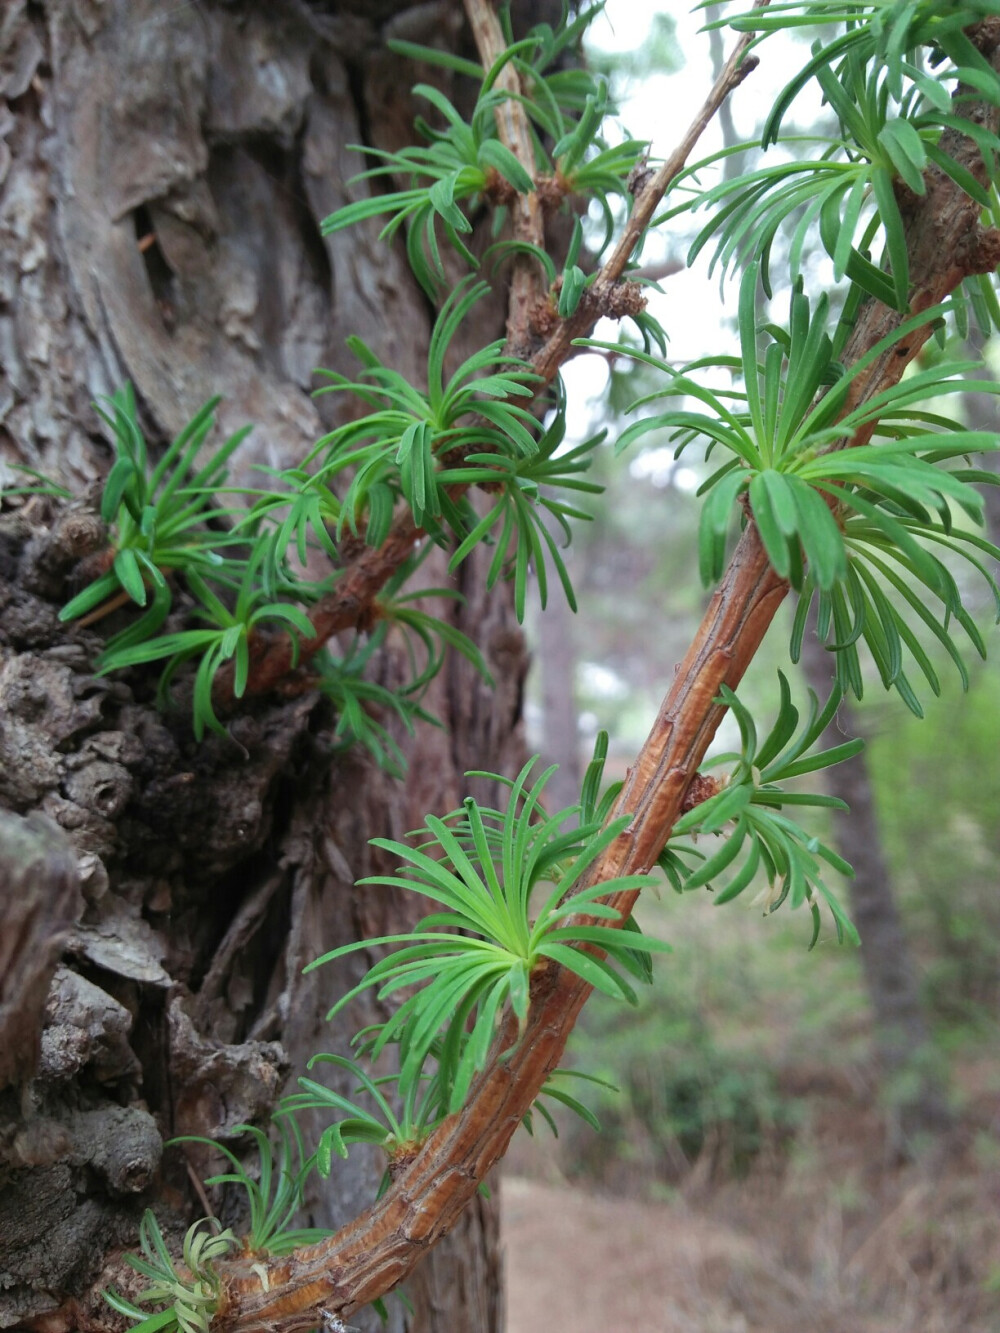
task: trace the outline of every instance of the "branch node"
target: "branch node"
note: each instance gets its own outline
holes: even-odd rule
[[[647,307],[647,298],[641,285],[631,280],[620,280],[603,293],[600,303],[600,313],[616,319],[637,316]]]
[[[681,803],[681,813],[686,814],[698,806],[716,795],[721,791],[723,784],[719,778],[697,772],[689,785]]]
[[[759,65],[759,58],[755,55],[747,55],[734,72],[731,88],[738,87],[750,74],[756,70]]]
[[[1000,266],[1000,231],[994,228],[985,229],[978,226],[970,236],[966,251],[964,267],[969,275],[994,273]]]
[[[563,176],[558,172],[554,175],[539,175],[535,177],[535,192],[543,211],[552,212],[559,208],[564,200],[571,192],[569,185]]]

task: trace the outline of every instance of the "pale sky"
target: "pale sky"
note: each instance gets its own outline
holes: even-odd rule
[[[673,5],[656,0],[611,0],[590,29],[588,45],[608,51],[631,51],[643,45],[656,12],[672,14],[684,66],[671,74],[649,76],[637,82],[622,106],[623,120],[632,136],[651,139],[653,156],[666,157],[688,126],[711,86],[712,71],[708,34],[701,30],[706,15],[685,3]],[[709,245],[692,268],[663,280],[664,296],[651,293],[650,304],[670,337],[669,354],[672,361],[684,362],[709,353],[732,351],[734,338],[724,320],[734,309],[735,281],[727,282],[725,307],[720,299],[718,274],[707,277]],[[752,140],[790,70],[802,62],[803,46],[780,34],[767,40],[759,50],[760,66],[732,96],[731,103],[738,133]],[[591,434],[608,375],[602,358],[579,355],[563,369],[569,399],[568,434],[576,441]],[[649,242],[643,256],[648,262],[669,251],[682,259],[698,226],[678,220],[672,232],[673,244],[668,247]],[[721,133],[714,122],[700,139],[693,161],[722,148]],[[658,461],[648,453],[639,463],[637,450],[631,464],[640,475],[655,471]],[[800,118],[804,121],[818,110],[819,97],[802,95]],[[606,321],[594,335],[612,342],[618,337],[615,324]],[[727,57],[737,39],[731,32],[723,31],[724,47]],[[737,13],[749,5],[728,6]]]

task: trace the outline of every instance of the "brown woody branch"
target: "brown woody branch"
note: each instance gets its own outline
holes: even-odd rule
[[[522,91],[517,69],[508,61],[497,75],[496,86],[514,95],[504,100],[495,110],[497,129],[501,141],[514,155],[531,178],[535,176],[535,161],[527,114],[518,97]],[[507,335],[508,346],[514,348],[526,345],[532,312],[541,293],[541,282],[537,263],[528,256],[516,255],[514,259],[508,310]],[[489,0],[464,0],[464,5],[484,70],[488,71],[502,55],[507,46],[498,17]],[[523,194],[515,191],[510,204],[515,238],[541,248],[545,245],[544,215],[538,191]]]
[[[233,1266],[225,1277],[225,1299],[215,1326],[238,1333],[289,1333],[314,1326],[320,1307],[343,1317],[401,1282],[426,1250],[449,1230],[489,1169],[503,1155],[511,1137],[548,1075],[557,1065],[569,1033],[591,989],[572,973],[552,967],[534,977],[527,1030],[518,1043],[516,1021],[509,1019],[494,1051],[509,1053],[503,1063],[495,1057],[476,1085],[468,1106],[440,1126],[382,1200],[324,1244],[266,1264],[266,1285],[243,1264]],[[736,687],[787,589],[769,567],[754,528],[749,527],[742,540],[647,741],[628,776],[615,814],[632,813],[633,823],[609,848],[587,879],[592,883],[651,867],[678,813],[690,776],[703,757],[723,710],[713,703],[723,682]],[[638,894],[632,891],[608,898],[627,917]]]
[[[425,1251],[449,1230],[491,1166],[503,1155],[511,1136],[558,1059],[590,988],[574,974],[552,966],[534,976],[528,1024],[521,1040],[509,1015],[487,1069],[475,1084],[468,1104],[436,1130],[382,1199],[328,1241],[267,1265],[250,1273],[246,1262],[229,1266],[216,1327],[236,1333],[293,1333],[315,1325],[320,1308],[343,1317],[400,1283]],[[753,523],[747,526],[646,741],[626,779],[613,815],[632,814],[632,822],[592,868],[587,884],[651,868],[683,807],[685,794],[725,711],[716,701],[722,683],[735,690],[788,590],[770,567]],[[1000,234],[980,228],[978,206],[935,168],[928,173],[926,197],[915,201],[907,225],[915,310],[926,309],[944,299],[966,276],[996,268],[1000,260]],[[930,333],[925,328],[889,349],[857,386],[854,403],[866,401],[897,382]],[[902,317],[870,300],[862,309],[844,357],[849,366],[902,323]],[[941,145],[983,179],[978,151],[965,137],[949,131]],[[626,919],[638,894],[630,891],[608,897]],[[995,131],[1000,115],[990,112]]]

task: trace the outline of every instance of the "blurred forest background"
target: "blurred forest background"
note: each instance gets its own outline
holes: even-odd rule
[[[708,1333],[993,1330],[1000,1328],[1000,817],[1000,669],[992,601],[982,584],[978,620],[994,651],[991,661],[970,660],[967,692],[952,662],[934,659],[942,684],[920,721],[873,679],[860,704],[840,712],[840,732],[866,737],[866,753],[832,773],[833,794],[847,796],[853,811],[819,832],[856,866],[857,880],[836,886],[863,935],[861,951],[839,946],[828,931],[811,953],[805,917],[763,915],[752,890],[722,912],[703,889],[682,900],[668,887],[639,913],[645,929],[675,945],[635,1012],[592,998],[570,1045],[575,1069],[617,1085],[618,1095],[595,1084],[584,1096],[603,1124],[600,1136],[576,1121],[516,1141],[504,1184],[512,1333],[534,1331],[540,1308],[559,1309],[556,1326],[584,1333],[613,1328]],[[668,440],[651,434],[619,460],[612,455],[626,405],[654,386],[627,360],[587,354],[567,368],[576,436],[609,431],[598,467],[607,489],[568,554],[580,612],[574,617],[557,595],[534,621],[528,745],[561,764],[567,786],[554,803],[571,803],[599,727],[612,736],[608,772],[619,777],[649,729],[666,682],[690,640],[705,602],[694,559],[698,486],[709,470],[691,448],[677,461]],[[634,0],[612,0],[592,33],[589,56],[609,72],[628,128],[667,152],[683,116],[664,119],[663,107],[692,107],[723,42],[698,29],[706,16]],[[708,277],[705,253],[691,272],[679,273],[699,223],[685,237],[672,230],[667,251],[647,246],[646,271],[663,279],[660,315],[678,363],[734,344],[734,286]],[[789,675],[800,707],[810,681],[825,700],[830,675],[821,649],[788,666],[788,619],[774,628],[741,692],[766,716],[779,667]],[[720,121],[716,147],[754,139],[753,115],[764,110],[807,47],[786,54],[766,45],[761,66]],[[998,428],[996,401],[966,395],[962,411],[974,428]],[[998,492],[986,495],[991,541],[1000,542]],[[816,256],[817,290],[825,266]]]

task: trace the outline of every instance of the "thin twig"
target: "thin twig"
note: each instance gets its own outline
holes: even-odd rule
[[[637,195],[621,237],[573,316],[560,322],[541,349],[532,359],[532,369],[549,384],[570,353],[573,340],[589,333],[598,317],[611,311],[613,292],[626,270],[627,265],[670,185],[685,167],[697,143],[727,98],[758,65],[756,57],[744,58],[755,33],[747,32],[742,35],[705,101],[681,141]],[[755,0],[754,8],[765,8],[770,0]]]
[[[500,140],[514,155],[530,177],[535,175],[534,151],[526,112],[519,98],[522,92],[519,75],[513,63],[508,61],[497,74],[496,86],[512,94],[497,107],[494,114]],[[527,346],[532,311],[541,293],[541,282],[538,265],[530,256],[519,254],[514,257],[508,313],[507,338],[511,350]],[[483,67],[488,72],[508,47],[498,17],[489,0],[463,0]],[[538,192],[532,191],[527,193],[516,192],[511,205],[511,212],[515,239],[542,248],[545,244],[544,218]]]
[[[204,1218],[215,1219],[214,1210],[205,1190],[203,1181],[189,1159],[186,1144],[184,1150],[186,1170],[191,1184],[204,1210]]]
[[[729,96],[758,65],[757,57],[745,58],[747,49],[756,35],[752,32],[744,32],[701,108],[680,143],[638,194],[620,240],[599,274],[598,283],[613,283],[620,279],[635,248],[651,222],[654,214],[669,186],[685,167],[692,151],[718,111]],[[753,8],[764,9],[770,0],[756,0]]]
[[[132,600],[129,592],[122,590],[99,605],[77,621],[77,627],[82,629],[98,622]]]

